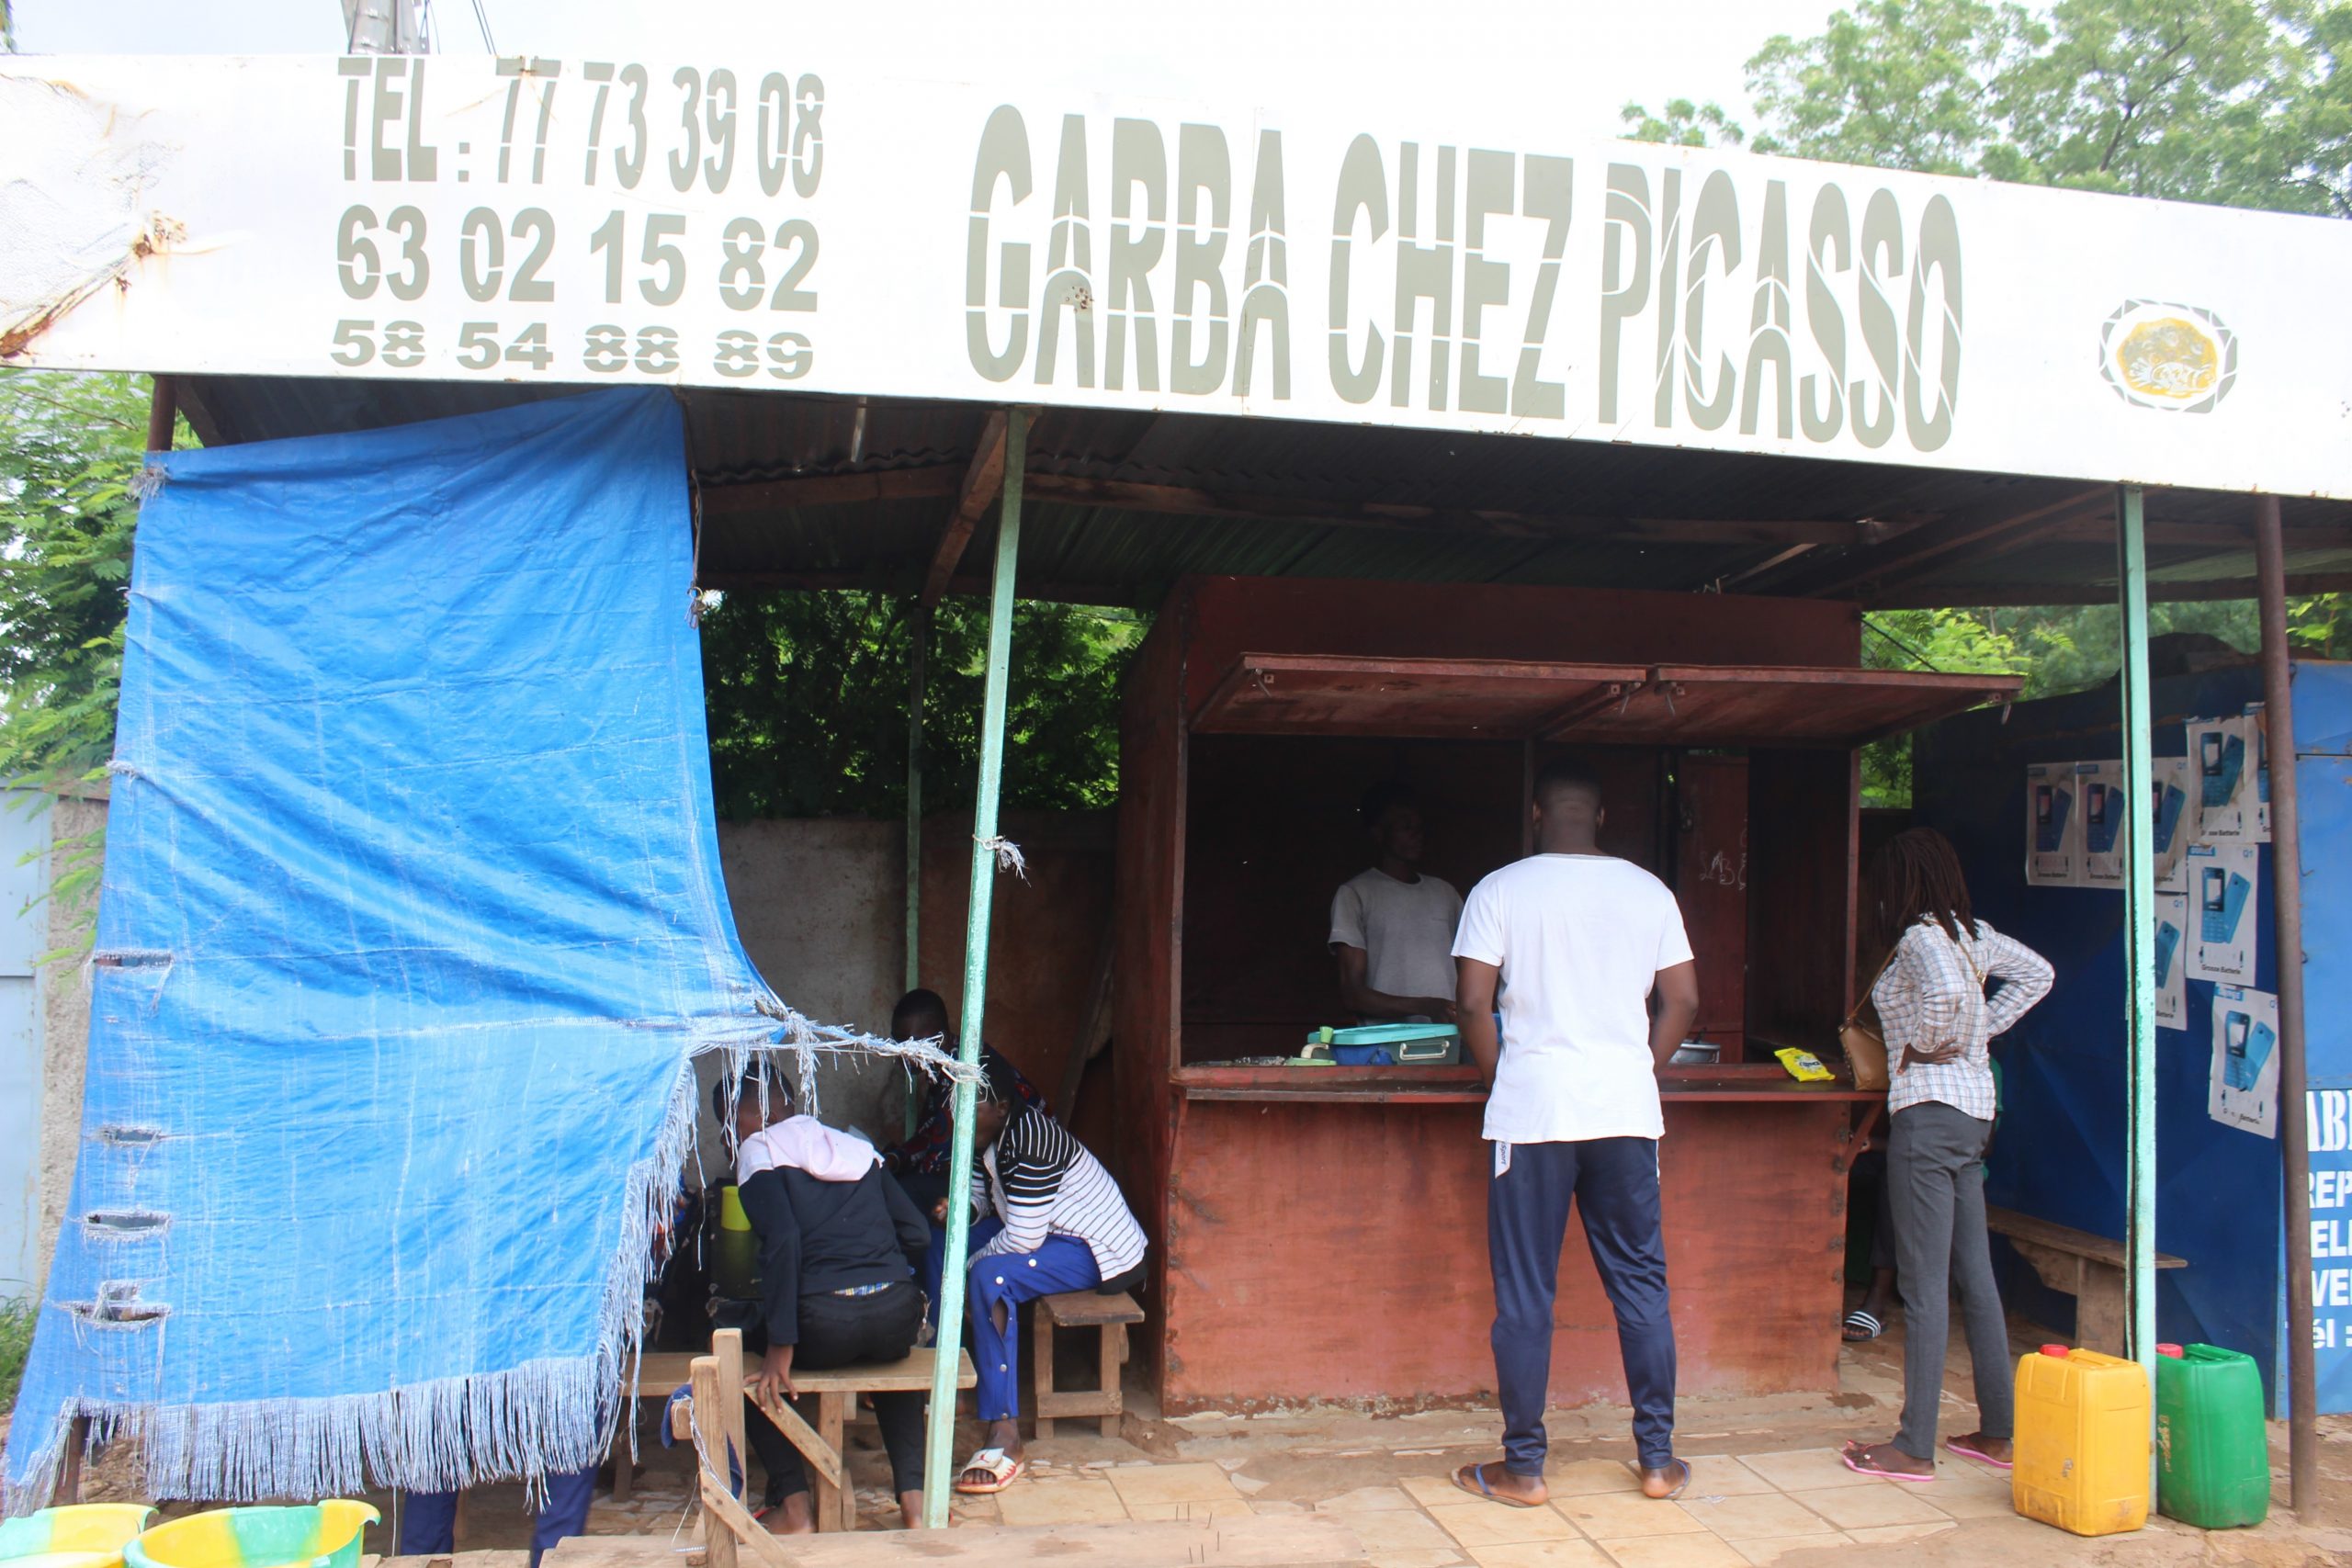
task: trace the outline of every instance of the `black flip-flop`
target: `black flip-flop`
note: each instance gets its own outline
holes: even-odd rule
[[[1671,1463],[1681,1468],[1681,1479],[1674,1487],[1662,1496],[1651,1500],[1667,1501],[1679,1498],[1689,1486],[1693,1477],[1692,1468],[1688,1461],[1678,1457],[1672,1460]],[[1644,1495],[1645,1498],[1649,1495],[1645,1488]]]
[[[1452,1476],[1453,1484],[1469,1495],[1507,1506],[1522,1508],[1541,1507],[1543,1503],[1512,1497],[1494,1491],[1485,1476],[1486,1462],[1459,1467]],[[1465,1473],[1476,1483],[1475,1486],[1464,1480]]]
[[[1867,1343],[1879,1337],[1884,1333],[1884,1325],[1875,1314],[1859,1308],[1847,1314],[1842,1321],[1844,1343],[1851,1344]]]

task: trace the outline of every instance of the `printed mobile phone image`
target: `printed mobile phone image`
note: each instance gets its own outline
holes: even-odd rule
[[[2206,808],[2218,808],[2228,804],[2235,793],[2238,777],[2244,766],[2245,742],[2242,736],[2209,731],[2200,736],[2201,802]]]
[[[2186,798],[2185,793],[2177,784],[2165,784],[2153,787],[2152,823],[2154,849],[2159,854],[2168,852],[2177,829]]]
[[[2038,784],[2036,788],[2035,805],[2036,819],[2036,848],[2042,852],[2056,852],[2064,842],[2064,828],[2071,809],[2072,793],[2050,784]]]
[[[2123,822],[2123,793],[2096,779],[2086,785],[2084,792],[2086,845],[2091,852],[2103,855],[2112,852]]]
[[[2224,1020],[2224,1083],[2232,1089],[2248,1092],[2257,1086],[2262,1071],[2276,1043],[2275,1031],[2266,1022],[2256,1022],[2246,1013],[2232,1010]]]
[[[2200,881],[2202,910],[2201,940],[2210,944],[2233,942],[2251,884],[2242,874],[2217,867],[2205,867]]]

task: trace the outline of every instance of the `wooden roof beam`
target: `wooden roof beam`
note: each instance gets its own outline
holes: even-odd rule
[[[823,571],[720,570],[705,572],[701,586],[724,592],[801,591],[849,591],[899,592],[904,588],[892,586],[890,571]],[[1161,594],[1142,588],[1056,581],[1032,582],[1025,578],[1018,584],[1017,596],[1024,601],[1099,606],[1156,608]],[[987,597],[993,590],[989,577],[958,575],[947,581],[944,593],[962,597]]]
[[[2113,487],[2101,486],[2072,492],[2019,512],[2011,502],[1984,505],[1912,530],[1886,546],[1832,562],[1824,573],[1778,591],[1819,598],[1862,591],[1865,596],[1945,569],[1951,557],[1962,551],[1976,557],[2018,544],[2033,543],[2036,529],[2052,517],[2069,516],[2092,506],[2112,504]]]
[[[1051,473],[1032,469],[1024,477],[1024,495],[1032,500],[1137,513],[1294,523],[1304,525],[1515,537],[1532,541],[1623,540],[1665,544],[1857,545],[1883,541],[1906,531],[1902,524],[1830,519],[1765,520],[1654,518],[1528,513],[1377,502],[1350,503]],[[737,484],[706,483],[703,491],[706,514],[732,514],[957,494],[959,513],[971,490],[971,471],[950,464],[911,468]],[[992,484],[978,506],[995,493]]]
[[[1864,609],[1968,608],[2089,604],[2113,603],[2118,595],[2113,583],[1964,583],[1907,588],[1883,595],[1865,595],[1861,602]],[[2256,598],[2256,582],[2251,577],[2205,580],[2161,580],[2150,581],[2147,593],[2152,602],[2204,602]],[[2285,591],[2292,596],[2352,592],[2352,571],[2289,576]]]
[[[956,495],[964,468],[957,465],[928,465],[916,468],[745,482],[705,482],[700,490],[706,516],[792,511],[803,507],[865,503]]]
[[[975,451],[927,570],[919,603],[926,609],[937,605],[961,561],[982,513],[1001,489],[1006,458],[1008,420],[1004,410],[992,411],[982,427]]]
[[[2048,543],[2050,526],[2067,526],[2068,516],[2014,525],[1979,539],[1968,551],[1968,562],[1973,565],[2018,550]],[[1949,569],[1951,560],[1939,558],[1931,561],[1915,562],[1873,579],[1875,592],[1891,592]],[[2112,541],[2112,492],[2103,492],[2082,503],[2086,510],[2105,510],[2110,545]]]
[[[2149,519],[2145,525],[2147,543],[2152,547],[2188,547],[2250,553],[2256,541],[2250,525],[2224,522],[2206,523]],[[2281,530],[2286,550],[2352,548],[2352,525],[2308,524],[2287,525]],[[2052,543],[2114,545],[2114,525],[2111,518],[2088,518],[2058,524],[2036,536],[2032,543]]]

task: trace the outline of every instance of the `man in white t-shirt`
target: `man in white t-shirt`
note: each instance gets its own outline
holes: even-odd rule
[[[1533,804],[1537,852],[1486,877],[1471,892],[1455,942],[1458,1013],[1465,1047],[1491,1085],[1483,1135],[1492,1144],[1488,1247],[1498,1311],[1491,1333],[1505,1431],[1503,1461],[1462,1467],[1454,1482],[1476,1495],[1530,1507],[1544,1502],[1545,1408],[1559,1259],[1572,1198],[1614,1312],[1634,1416],[1642,1491],[1655,1499],[1676,1496],[1689,1482],[1690,1470],[1671,1450],[1676,1362],[1662,1236],[1657,1147],[1663,1122],[1656,1075],[1697,1016],[1698,991],[1691,951],[1673,893],[1647,871],[1598,851],[1602,799],[1595,775],[1574,764],[1555,764],[1536,780]]]
[[[1453,1021],[1455,976],[1452,947],[1464,900],[1451,884],[1418,871],[1424,849],[1423,821],[1418,801],[1407,785],[1390,781],[1374,786],[1364,797],[1360,814],[1377,854],[1374,865],[1342,885],[1333,898],[1329,943],[1339,964],[1341,1004],[1363,1021]]]

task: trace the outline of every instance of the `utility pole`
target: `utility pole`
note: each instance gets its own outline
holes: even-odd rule
[[[426,0],[340,0],[346,25],[348,51],[354,54],[412,54],[426,52],[424,20]]]

